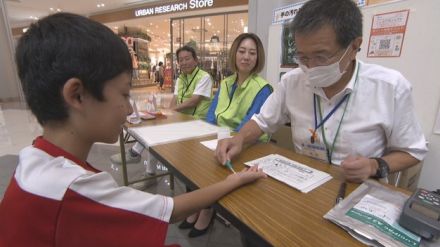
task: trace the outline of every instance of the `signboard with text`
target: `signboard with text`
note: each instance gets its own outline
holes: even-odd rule
[[[272,24],[276,24],[281,23],[287,20],[293,19],[298,11],[303,6],[305,2],[301,2],[301,3],[294,4],[275,9],[273,12],[273,17]]]
[[[105,23],[138,18],[161,15],[171,14],[175,13],[202,10],[217,8],[240,6],[248,6],[248,0],[176,0],[163,0],[161,1],[157,1],[133,8],[114,11],[90,16],[90,18],[101,23]]]
[[[370,57],[400,57],[405,33],[409,14],[409,10],[402,10],[399,11],[375,15],[373,17],[367,56]]]
[[[166,4],[161,5],[153,7],[136,9],[134,11],[134,15],[137,17],[148,16],[152,15],[172,13],[190,10],[204,9],[206,8],[213,7],[214,3],[214,0],[190,0],[188,1],[183,1],[178,3]]]

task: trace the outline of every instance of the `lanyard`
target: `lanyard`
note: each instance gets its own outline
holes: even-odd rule
[[[341,106],[344,101],[347,101],[345,105],[343,113],[336,132],[336,133],[330,148],[327,142],[324,131],[324,128],[321,128],[321,131],[326,149],[328,162],[331,164],[332,156],[337,138],[344,118],[351,94],[351,93],[345,95],[329,113],[323,119],[322,116],[321,106],[320,101],[320,97],[314,94],[314,110],[315,124],[315,128],[312,132],[311,141],[313,144],[317,136],[315,131],[322,126],[334,113]],[[320,120],[321,121],[318,125],[316,110],[316,102],[318,102],[318,105]],[[358,64],[358,69],[356,73],[356,79],[355,77],[354,87],[356,87],[359,72],[360,68],[360,64]]]
[[[340,121],[334,138],[332,143],[331,148],[329,148],[329,144],[327,142],[324,131],[324,128],[321,128],[321,132],[323,137],[324,143],[326,147],[327,158],[329,163],[332,164],[331,160],[335,145],[337,137],[339,133],[346,111],[349,100],[351,94],[346,94],[344,97],[332,111],[336,109],[341,105],[343,101],[347,101],[344,108],[343,114]],[[321,98],[317,97],[318,103],[319,113],[322,125],[328,118],[327,117],[331,114],[333,113],[331,111],[324,120],[322,120],[322,116],[320,103],[320,99]],[[316,116],[316,110],[315,112],[315,118]]]
[[[314,109],[314,113],[315,127],[313,131],[310,132],[312,132],[311,139],[311,143],[314,143],[317,136],[316,135],[316,130],[317,130],[331,117],[342,104],[345,101],[349,98],[350,94],[346,94],[336,105],[327,115],[323,120],[322,118],[320,106],[320,99],[315,93],[314,95],[313,101]],[[316,102],[318,102],[319,111],[320,115],[321,122],[318,124],[317,116],[316,112],[317,112],[316,106]],[[344,115],[345,113],[345,109],[347,105],[347,103],[344,109]]]
[[[193,81],[196,77],[200,69],[197,66],[197,71],[194,75],[191,80],[187,85],[186,82],[188,81],[183,81],[182,79],[182,81],[186,83],[183,83],[183,86],[186,86],[185,90],[182,93],[180,103],[183,103],[183,100],[184,96],[188,90]]]

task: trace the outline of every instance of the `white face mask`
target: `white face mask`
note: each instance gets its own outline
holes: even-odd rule
[[[324,88],[330,86],[339,80],[346,71],[346,65],[342,72],[340,70],[340,62],[347,52],[349,48],[348,46],[344,53],[338,61],[332,64],[324,66],[319,66],[311,68],[300,64],[299,66],[304,72],[308,77],[309,82],[311,86],[316,87]]]

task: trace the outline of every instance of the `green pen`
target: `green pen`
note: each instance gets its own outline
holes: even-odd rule
[[[225,164],[225,166],[235,174],[236,173],[232,166],[231,162],[230,161],[229,159]]]

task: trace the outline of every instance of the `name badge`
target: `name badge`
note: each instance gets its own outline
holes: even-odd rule
[[[327,151],[325,145],[322,143],[315,143],[305,142],[301,144],[302,148],[302,152],[301,153],[310,157],[326,162],[328,162],[327,157]]]

